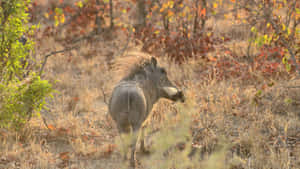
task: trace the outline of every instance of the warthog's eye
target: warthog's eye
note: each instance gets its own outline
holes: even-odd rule
[[[161,68],[161,73],[166,74],[166,70],[163,68]]]

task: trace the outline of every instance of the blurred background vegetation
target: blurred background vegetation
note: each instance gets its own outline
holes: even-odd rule
[[[203,168],[258,169],[262,168],[283,169],[300,168],[300,103],[299,79],[300,31],[300,2],[295,0],[127,0],[0,0],[0,168],[127,168],[121,157],[117,131],[113,122],[107,114],[107,100],[118,76],[113,70],[112,63],[130,50],[147,52],[157,57],[177,86],[184,89],[188,101],[183,104],[172,104],[165,100],[160,101],[145,124],[147,139],[146,145],[152,152],[147,156],[137,155],[138,168]]]

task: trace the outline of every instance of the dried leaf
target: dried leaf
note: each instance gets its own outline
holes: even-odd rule
[[[51,130],[55,130],[56,129],[53,125],[49,124],[47,127]]]
[[[199,16],[201,16],[205,17],[206,15],[206,8],[202,8],[204,9],[200,10],[200,12]]]
[[[60,159],[66,161],[64,160],[69,160],[70,159],[69,154],[69,152],[63,152],[59,154],[59,157]]]
[[[89,139],[87,135],[83,135],[82,138],[84,141],[88,141],[88,139]]]

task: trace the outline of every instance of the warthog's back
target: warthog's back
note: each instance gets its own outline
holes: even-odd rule
[[[147,102],[142,89],[140,88],[136,82],[127,81],[123,81],[125,82],[122,82],[114,88],[109,105],[109,112],[112,117],[117,123],[119,129],[122,130],[127,130],[130,125],[135,126],[139,126],[145,119],[147,115],[146,110],[147,112]]]

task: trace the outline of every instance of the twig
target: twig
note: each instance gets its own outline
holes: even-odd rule
[[[115,58],[117,56],[122,56],[127,49],[129,45],[129,43],[131,40],[133,31],[131,31],[133,30],[129,31],[129,33],[127,41],[123,48],[119,51],[121,52],[119,52],[115,55],[112,57]]]
[[[70,42],[74,44],[75,43],[77,43],[83,40],[92,38],[92,37],[96,35],[96,33],[97,32],[93,31],[92,32],[85,36],[80,37]]]
[[[48,126],[46,119],[42,116],[41,116],[44,124],[48,130],[51,130]]]
[[[101,89],[103,96],[103,102],[107,105],[108,105],[107,98],[106,100],[106,95],[104,91],[104,88],[102,86]]]
[[[283,86],[286,88],[300,88],[300,86]]]

